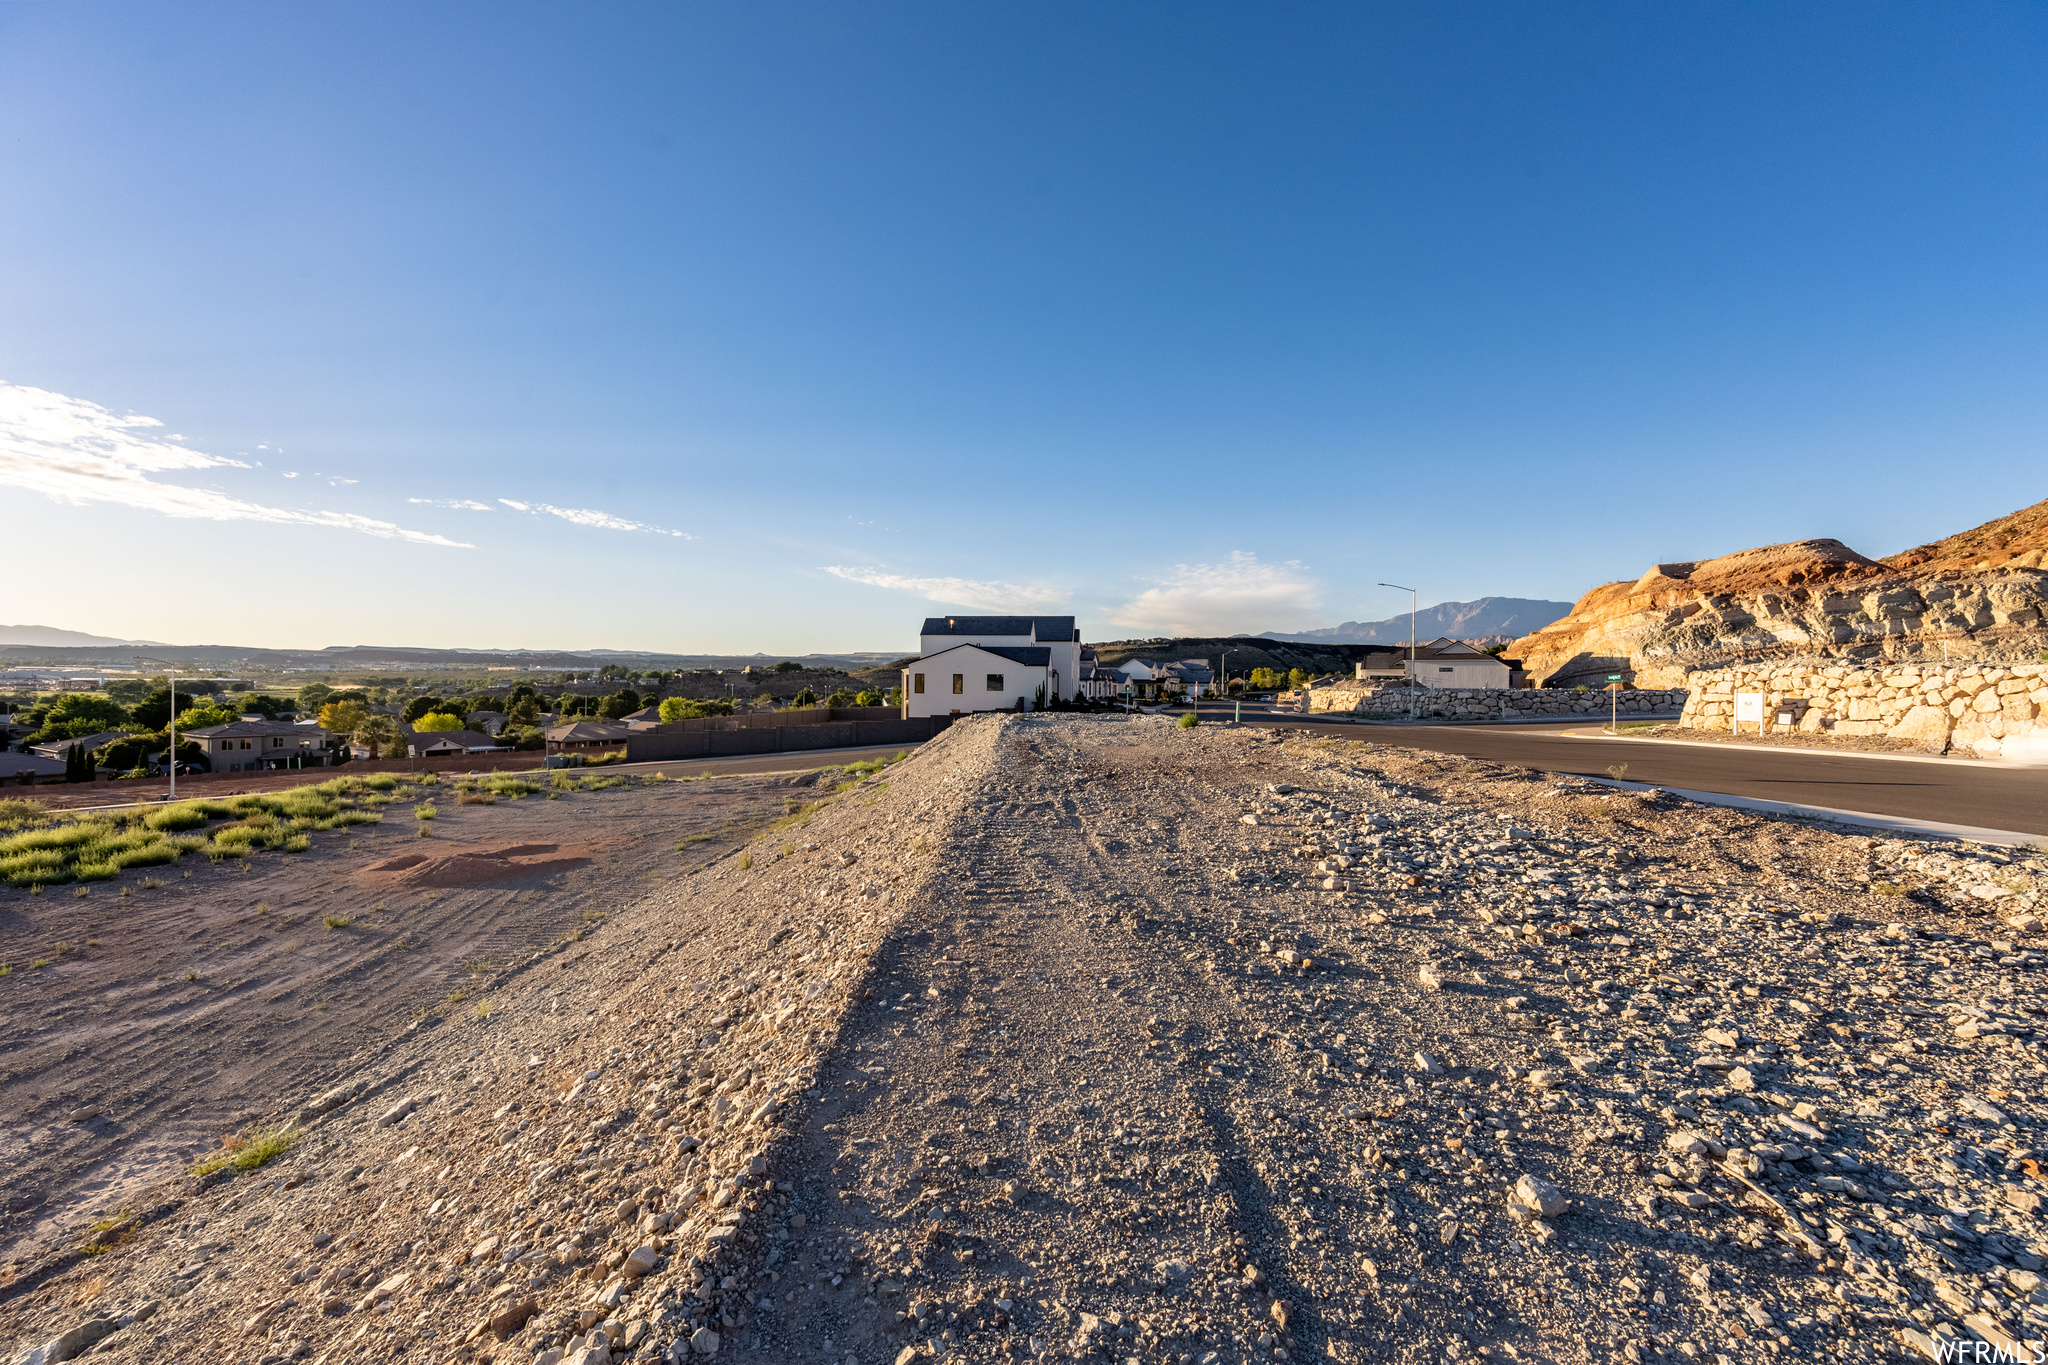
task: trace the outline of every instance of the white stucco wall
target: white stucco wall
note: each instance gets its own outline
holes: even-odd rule
[[[906,718],[1014,709],[1020,697],[1029,710],[1040,687],[1047,684],[1048,668],[1024,665],[974,646],[949,647],[945,651],[914,662],[904,670],[903,692]],[[989,690],[988,675],[1000,675],[1004,683],[1000,690]],[[957,694],[952,691],[954,675],[960,675],[963,690]],[[924,675],[924,692],[916,691],[917,675]]]

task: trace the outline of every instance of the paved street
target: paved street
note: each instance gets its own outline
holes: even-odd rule
[[[1246,706],[1245,724],[1321,727],[1334,734],[1583,776],[1605,776],[1609,764],[1626,763],[1628,781],[1908,818],[2048,835],[2048,769],[2022,769],[1987,763],[1902,761],[1796,749],[1692,747],[1626,740],[1572,738],[1562,732],[1587,729],[1587,721],[1498,726],[1372,726],[1333,722]],[[1204,721],[1228,719],[1229,706],[1204,707]]]

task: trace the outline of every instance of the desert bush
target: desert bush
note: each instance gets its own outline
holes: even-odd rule
[[[289,1150],[297,1138],[296,1130],[288,1126],[253,1130],[247,1137],[231,1136],[223,1138],[221,1150],[195,1163],[190,1172],[193,1176],[205,1176],[231,1166],[240,1171],[254,1171]]]
[[[1198,723],[1198,716],[1191,712],[1181,716],[1177,723],[1178,727],[1184,729],[1194,728]]]
[[[434,820],[438,815],[438,809],[432,802],[426,801],[420,803],[415,809],[416,818],[422,822]]]
[[[473,788],[460,790],[458,794],[458,805],[490,805],[496,803],[496,794],[490,791]]]

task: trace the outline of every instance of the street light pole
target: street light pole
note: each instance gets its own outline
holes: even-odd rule
[[[1410,654],[1411,674],[1416,655],[1416,589],[1388,583],[1379,583],[1378,586],[1385,586],[1411,592],[1411,625]]]
[[[165,667],[170,703],[169,726],[170,745],[168,753],[169,763],[169,799],[175,800],[177,715],[175,684],[175,669],[165,661],[152,659],[144,656],[136,656],[136,662],[161,664]]]

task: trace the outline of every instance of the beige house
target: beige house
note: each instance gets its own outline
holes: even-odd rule
[[[1400,673],[1414,686],[1449,689],[1508,689],[1512,684],[1513,670],[1507,661],[1486,653],[1463,641],[1442,637],[1417,647],[1411,660],[1404,652],[1399,658]],[[1373,669],[1362,663],[1357,666],[1357,678],[1362,681],[1386,675],[1391,670]]]
[[[178,732],[179,743],[197,743],[205,754],[212,773],[333,765],[346,755],[345,737],[314,726],[278,722],[240,720],[222,725]]]

